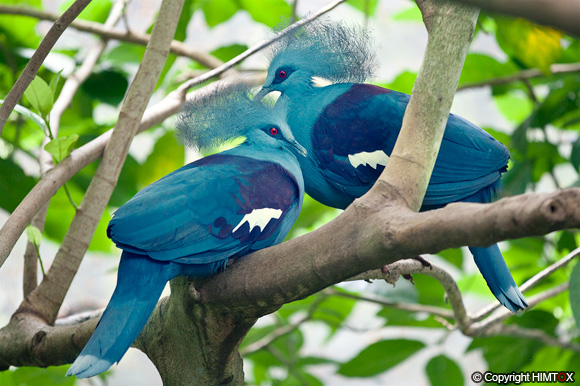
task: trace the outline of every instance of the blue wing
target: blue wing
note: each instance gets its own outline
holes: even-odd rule
[[[383,164],[362,163],[354,167],[351,157],[361,154],[382,151],[386,156],[390,156],[399,133],[404,113],[411,96],[375,86],[364,84],[354,84],[351,88],[329,104],[319,116],[312,130],[312,144],[317,162],[324,171],[325,177],[330,180],[353,199],[362,195],[370,188],[384,168]],[[424,201],[425,207],[434,207],[461,200],[495,184],[506,169],[509,153],[505,147],[484,131],[461,117],[450,114],[441,147]]]
[[[219,261],[276,243],[286,221],[293,223],[299,208],[299,187],[295,179],[284,169],[276,163],[260,161],[251,158],[220,153],[197,161],[179,169],[147,187],[116,211],[108,229],[108,235],[120,248],[133,253],[147,255],[157,260],[193,264],[206,264]],[[271,208],[279,217],[272,217],[259,226],[243,220],[256,209]]]

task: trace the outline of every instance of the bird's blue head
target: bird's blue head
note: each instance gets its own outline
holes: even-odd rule
[[[224,85],[216,88],[212,91],[197,98],[187,103],[183,112],[179,115],[177,127],[185,145],[199,149],[207,149],[214,148],[230,140],[240,137],[246,137],[246,142],[260,145],[264,147],[283,148],[291,147],[304,156],[308,155],[306,149],[296,141],[286,121],[286,107],[283,103],[275,106],[268,106],[261,103],[255,103],[250,97],[250,87],[243,85]]]
[[[323,78],[334,83],[362,82],[372,75],[376,67],[375,57],[371,48],[372,41],[367,31],[362,28],[323,18],[314,21],[280,38],[274,45],[271,56],[271,60],[265,84],[255,98],[259,100],[272,91],[277,91],[284,93],[289,90],[302,91],[306,88],[314,85],[313,77]]]

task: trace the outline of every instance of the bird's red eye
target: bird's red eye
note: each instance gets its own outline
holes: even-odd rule
[[[270,133],[273,135],[277,135],[278,133],[278,129],[274,127],[275,128],[271,128],[270,131]]]
[[[287,72],[282,70],[278,73],[279,78],[286,78],[287,74]]]

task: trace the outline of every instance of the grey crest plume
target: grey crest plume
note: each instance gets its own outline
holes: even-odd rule
[[[229,140],[245,135],[259,124],[275,123],[278,115],[283,119],[282,112],[277,115],[277,110],[266,106],[261,103],[255,103],[251,98],[250,86],[238,84],[221,86],[185,104],[183,112],[179,114],[176,126],[185,146],[201,149],[208,149],[216,147]]]
[[[335,21],[325,18],[320,18],[280,38],[273,46],[270,52],[270,64],[277,67],[290,64],[300,69],[311,71],[313,75],[328,79],[334,82],[362,82],[373,75],[377,67],[376,57],[372,49],[373,40],[369,34],[364,28]]]

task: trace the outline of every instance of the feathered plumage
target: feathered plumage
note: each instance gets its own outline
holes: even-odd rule
[[[183,141],[184,145],[199,149],[207,149],[214,148],[232,139],[246,135],[250,131],[266,121],[273,124],[285,125],[285,113],[281,106],[273,107],[258,103],[253,103],[249,86],[241,84],[225,84],[212,89],[212,91],[186,103],[182,112],[179,116],[176,126]]]
[[[345,208],[371,188],[389,160],[400,130],[403,118],[410,96],[373,85],[347,82],[361,81],[370,75],[373,61],[369,51],[372,44],[369,36],[360,29],[344,26],[341,22],[317,21],[281,42],[275,49],[264,86],[256,96],[258,100],[273,90],[282,93],[277,103],[288,107],[288,122],[297,140],[306,147],[309,157],[299,159],[305,178],[306,192],[312,197],[329,206]],[[421,210],[434,209],[455,201],[490,202],[493,191],[499,186],[501,174],[507,170],[509,151],[482,129],[460,117],[450,114],[439,152]],[[511,276],[497,245],[486,248],[471,248],[477,265],[493,293],[504,306],[515,313],[528,305]],[[317,87],[313,80],[316,75],[337,82],[324,87]]]
[[[348,82],[362,82],[372,76],[377,67],[376,59],[372,49],[372,39],[366,30],[360,27],[334,23],[327,18],[320,18],[280,38],[272,47],[269,54],[270,58],[270,68],[277,68],[283,65],[290,65],[310,72],[314,75],[337,83]]]
[[[216,144],[235,136],[244,135],[248,140],[236,148],[200,159],[173,172],[145,188],[115,212],[106,233],[123,251],[120,264],[116,289],[92,336],[67,373],[82,378],[94,376],[106,370],[114,363],[119,361],[142,330],[154,308],[167,281],[181,275],[200,277],[211,275],[224,269],[229,259],[241,257],[256,250],[282,242],[296,219],[301,208],[304,190],[302,175],[297,161],[289,148],[303,149],[293,138],[284,120],[285,111],[254,104],[247,98],[248,88],[235,86],[195,101],[180,119],[180,128],[191,145],[204,147]]]

